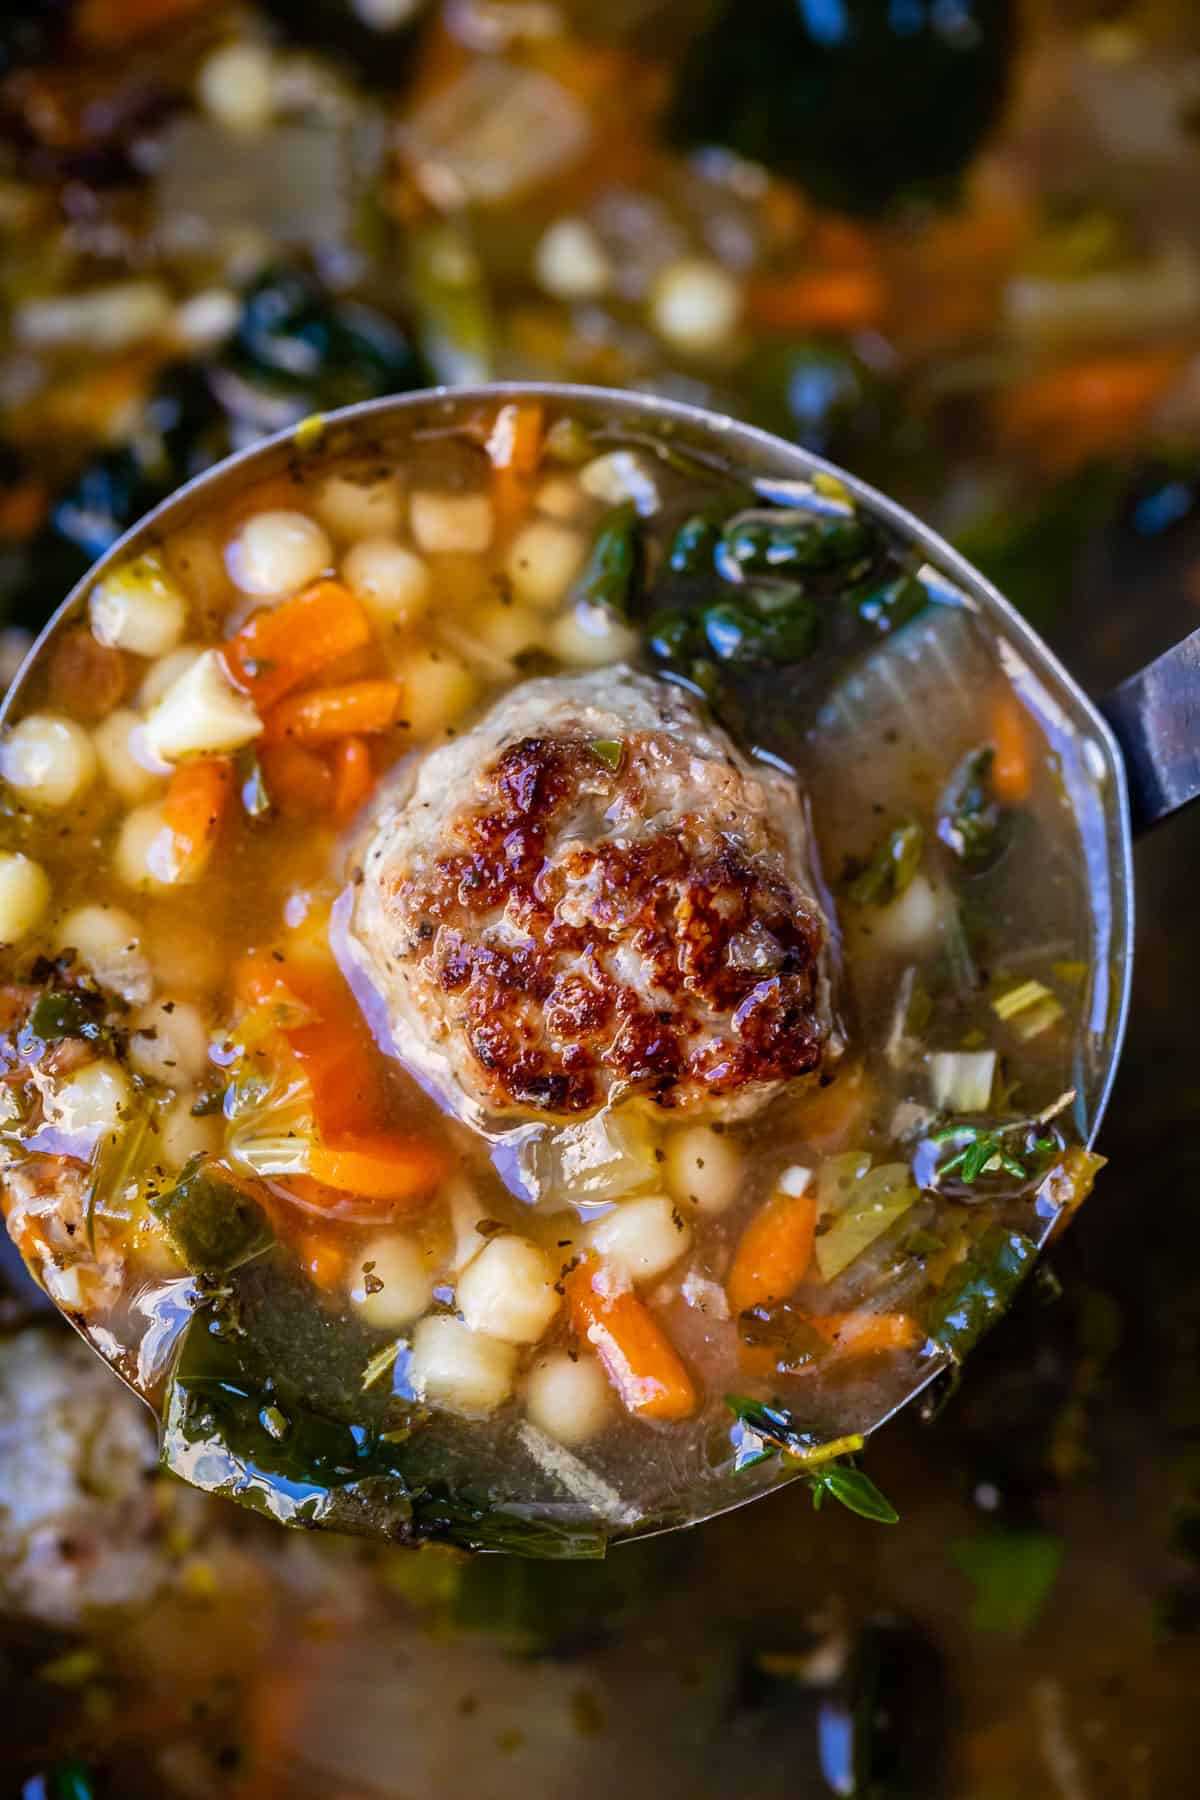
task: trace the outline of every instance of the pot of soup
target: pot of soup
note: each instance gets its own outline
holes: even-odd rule
[[[160,1415],[165,1466],[283,1522],[539,1555],[599,1556],[610,1542],[701,1520],[797,1477],[877,1519],[895,1516],[854,1459],[869,1432],[938,1377],[952,1375],[1088,1192],[1102,1161],[1091,1149],[1117,1061],[1130,980],[1132,872],[1126,761],[1110,726],[1027,626],[968,564],[898,507],[820,459],[733,421],[656,398],[566,387],[511,386],[419,394],[352,407],[236,456],[184,488],[105,554],[44,631],[6,703],[0,747],[4,1205],[9,1232],[56,1305]],[[1196,789],[1195,650],[1183,645],[1111,703],[1143,822]]]

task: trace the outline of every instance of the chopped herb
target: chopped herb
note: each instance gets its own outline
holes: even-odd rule
[[[385,1346],[370,1360],[364,1371],[361,1384],[362,1391],[366,1391],[391,1369],[397,1359],[401,1346],[401,1340],[397,1339]]]
[[[953,1559],[974,1588],[969,1621],[975,1629],[1017,1634],[1029,1627],[1039,1615],[1057,1576],[1064,1550],[1062,1540],[1036,1527],[1019,1527],[993,1522],[950,1546]]]
[[[615,772],[619,770],[624,759],[624,745],[620,740],[594,739],[589,742],[590,751],[611,770]]]
[[[874,1484],[860,1469],[840,1460],[863,1449],[864,1439],[856,1434],[832,1440],[822,1439],[819,1433],[800,1427],[789,1410],[777,1403],[767,1403],[743,1396],[727,1395],[725,1404],[740,1424],[783,1455],[787,1461],[801,1463],[812,1490],[814,1507],[819,1509],[827,1494],[862,1517],[885,1523],[897,1523],[899,1515]],[[742,1468],[763,1460],[762,1455],[754,1455],[738,1465]]]
[[[937,835],[959,860],[969,867],[977,869],[991,860],[1000,847],[1002,813],[993,793],[990,779],[995,753],[991,745],[985,745],[971,752],[960,762],[944,792],[939,810]]]
[[[873,853],[866,866],[855,871],[846,882],[845,891],[848,898],[857,905],[887,905],[904,893],[917,873],[924,851],[924,832],[917,821],[907,820],[896,825]]]
[[[959,1363],[1008,1309],[1019,1286],[1037,1259],[1035,1245],[1023,1234],[995,1224],[984,1232],[967,1258],[952,1271],[942,1289],[934,1297],[925,1322],[928,1336]]]
[[[827,1494],[858,1516],[880,1523],[891,1524],[899,1523],[899,1514],[871,1479],[862,1471],[851,1466],[835,1465],[829,1468],[816,1471],[810,1479],[814,1508],[819,1509]]]
[[[741,1340],[750,1347],[768,1349],[773,1355],[777,1372],[781,1374],[794,1373],[810,1365],[828,1353],[829,1343],[813,1326],[809,1317],[789,1300],[757,1306],[741,1313],[738,1323]]]
[[[192,1272],[224,1273],[237,1267],[264,1251],[274,1239],[262,1207],[248,1190],[234,1182],[228,1172],[212,1166],[203,1156],[192,1157],[173,1187],[149,1200],[150,1210],[162,1222],[172,1242]]]
[[[632,503],[626,503],[608,514],[602,524],[575,590],[575,599],[606,608],[620,618],[628,619],[638,563],[638,514]]]
[[[191,1106],[191,1116],[196,1117],[214,1116],[222,1113],[230,1084],[224,1084],[201,1092]]]
[[[85,988],[49,989],[40,995],[31,1008],[26,1021],[26,1032],[44,1044],[56,1043],[68,1039],[79,1039],[98,1044],[111,1042],[111,1033],[104,1023],[105,1000],[98,990]]]

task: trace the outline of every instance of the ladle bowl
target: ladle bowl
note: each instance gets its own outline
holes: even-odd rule
[[[1132,978],[1134,897],[1133,834],[1187,802],[1200,790],[1200,631],[1102,702],[1094,702],[1007,599],[942,538],[889,498],[813,454],[727,417],[652,395],[555,384],[522,383],[417,393],[358,404],[255,444],[190,481],[117,541],[62,603],[38,639],[0,709],[0,730],[10,721],[49,641],[64,619],[84,613],[91,590],[114,566],[155,546],[169,533],[235,498],[246,485],[295,472],[313,460],[385,458],[415,433],[438,433],[473,412],[523,398],[539,398],[658,456],[684,455],[732,469],[767,500],[786,500],[788,483],[811,483],[815,476],[837,477],[864,512],[920,555],[923,579],[945,599],[983,617],[1009,679],[1059,724],[1074,750],[1069,777],[1094,925],[1094,967],[1077,1076],[1075,1121],[1079,1136],[1090,1146],[1102,1121],[1119,1057]],[[188,1479],[256,1505],[286,1521],[344,1526],[355,1523],[332,1493],[282,1501],[247,1459],[237,1463],[206,1456],[173,1463]],[[609,1540],[697,1522],[752,1499],[802,1471],[778,1457],[756,1468],[728,1469],[665,1513],[614,1524]],[[525,1508],[511,1495],[505,1508],[530,1524],[530,1551],[562,1555],[596,1553],[571,1527],[570,1508]],[[945,1355],[930,1352],[899,1404],[907,1404],[946,1367]],[[898,1409],[891,1403],[876,1416],[853,1419],[852,1430],[868,1433]],[[1049,1207],[1039,1221],[1039,1246],[1054,1225]],[[489,1548],[487,1534],[465,1532],[457,1540]]]

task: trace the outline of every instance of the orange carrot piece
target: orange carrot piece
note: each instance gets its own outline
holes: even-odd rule
[[[190,13],[199,11],[203,0],[83,0],[72,19],[73,33],[79,43],[93,50],[112,51],[124,48],[131,40],[185,18]]]
[[[751,322],[770,330],[788,331],[805,330],[853,331],[877,326],[887,313],[889,293],[879,272],[871,266],[806,272],[784,277],[766,278],[752,285],[747,296],[747,312]]]
[[[798,1098],[796,1104],[796,1123],[808,1146],[826,1155],[844,1147],[852,1131],[866,1109],[871,1093],[871,1087],[861,1062],[852,1066],[839,1068],[832,1081],[823,1087],[818,1086]]]
[[[286,693],[333,662],[364,647],[370,639],[370,623],[366,611],[352,592],[341,582],[324,579],[277,607],[259,611],[224,647],[224,657],[231,679],[249,693],[261,713],[276,704]]]
[[[344,1287],[348,1266],[348,1257],[344,1245],[318,1232],[302,1234],[293,1244],[300,1265],[320,1290],[328,1292]]]
[[[833,1351],[840,1355],[862,1356],[911,1348],[921,1343],[923,1334],[915,1319],[908,1314],[861,1311],[812,1316],[809,1322],[817,1332],[828,1340]]]
[[[314,752],[292,744],[265,745],[260,757],[267,794],[272,804],[286,817],[294,819],[313,819],[332,812],[334,804],[335,778],[329,766]]]
[[[233,764],[230,758],[204,758],[178,765],[169,779],[164,805],[164,822],[173,835],[183,873],[193,879],[205,867],[219,834],[232,792],[233,782]]]
[[[284,1026],[279,1034],[311,1086],[316,1127],[327,1138],[378,1131],[382,1122],[378,1101],[377,1054],[367,1026],[336,967],[287,958],[278,961],[271,953],[253,952],[239,959],[233,970],[233,993],[240,1007],[247,1009],[272,1003],[305,1010],[310,1016],[303,1024]]]
[[[627,1412],[657,1420],[679,1420],[695,1412],[697,1393],[687,1369],[650,1311],[631,1289],[609,1291],[612,1274],[592,1258],[586,1258],[569,1274],[566,1284],[572,1324],[575,1333],[594,1348]]]
[[[1100,355],[1050,370],[1002,392],[997,401],[1000,430],[1011,441],[1037,447],[1046,465],[1064,467],[1125,444],[1129,434],[1138,430],[1174,379],[1182,363],[1182,353],[1172,349],[1155,349],[1118,354]]]
[[[507,403],[497,413],[487,444],[493,469],[492,498],[498,524],[502,530],[513,528],[524,516],[532,503],[532,479],[540,462],[544,420],[543,408],[539,402]]]
[[[1011,693],[1003,692],[992,709],[991,733],[994,755],[991,770],[992,783],[997,799],[1005,806],[1019,806],[1029,799],[1033,784],[1033,757],[1031,740],[1025,713],[1020,704]]]
[[[395,1204],[416,1202],[429,1194],[445,1171],[445,1160],[430,1143],[414,1138],[401,1138],[378,1132],[364,1135],[352,1135],[313,1146],[309,1158],[309,1176],[324,1186],[363,1199]]]
[[[384,679],[369,679],[292,695],[273,709],[266,721],[266,738],[269,743],[287,742],[303,746],[322,745],[348,735],[368,735],[386,731],[396,720],[400,703],[400,687],[396,682]]]
[[[817,1216],[816,1199],[808,1194],[794,1195],[776,1192],[758,1210],[744,1230],[735,1254],[726,1285],[730,1307],[736,1315],[752,1307],[786,1299],[803,1279],[811,1261]]]
[[[345,824],[355,817],[370,796],[374,782],[374,776],[368,744],[360,737],[346,737],[336,747],[333,757],[333,808],[335,818],[339,824]]]

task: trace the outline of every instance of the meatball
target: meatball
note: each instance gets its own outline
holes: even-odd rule
[[[398,775],[358,853],[345,947],[385,1008],[393,1049],[459,1114],[571,1118],[633,1093],[681,1114],[734,1118],[756,1111],[784,1082],[813,1073],[836,1047],[831,1008],[829,927],[814,892],[806,818],[795,784],[774,768],[750,761],[679,687],[619,667],[528,682],[501,700],[473,729]]]

